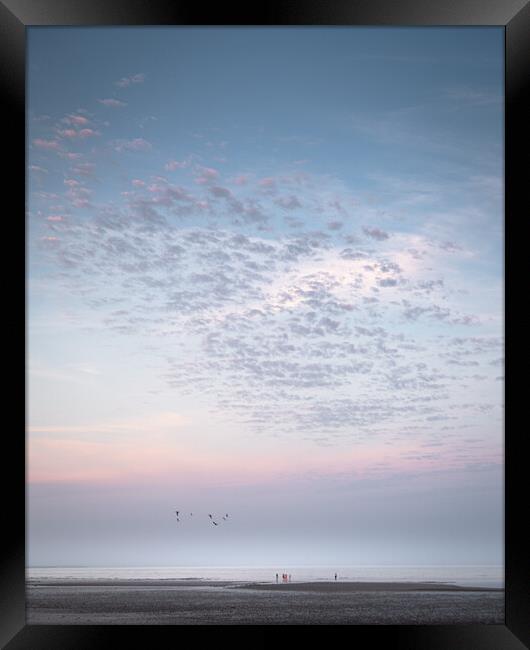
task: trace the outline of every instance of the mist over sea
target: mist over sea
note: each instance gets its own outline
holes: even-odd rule
[[[210,581],[241,581],[274,582],[276,572],[280,577],[284,573],[290,574],[293,582],[313,582],[334,580],[335,571],[339,581],[358,582],[440,582],[463,586],[470,586],[504,588],[504,570],[502,566],[334,566],[287,566],[249,567],[247,566],[150,566],[126,567],[27,567],[27,577],[30,581],[42,579],[79,580],[104,579],[121,579],[184,580],[188,579]]]

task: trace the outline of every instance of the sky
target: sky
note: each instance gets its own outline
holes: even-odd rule
[[[28,565],[272,565],[276,563],[336,565],[503,564],[504,341],[503,336],[503,30],[495,28],[28,28],[27,132],[27,411]],[[231,520],[213,528],[206,515],[228,513]],[[195,513],[177,523],[174,510]]]

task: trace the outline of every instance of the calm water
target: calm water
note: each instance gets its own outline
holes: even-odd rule
[[[293,582],[324,581],[332,580],[336,571],[340,581],[385,581],[396,582],[411,581],[415,582],[430,581],[442,582],[465,586],[504,587],[504,567],[494,566],[286,566],[264,567],[212,567],[198,566],[160,567],[32,567],[27,569],[27,578],[32,579],[52,578],[59,579],[179,579],[224,580],[274,582],[276,573],[280,574],[285,573],[291,574]]]

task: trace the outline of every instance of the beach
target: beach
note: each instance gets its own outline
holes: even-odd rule
[[[151,625],[240,625],[263,624],[289,625],[326,624],[368,624],[442,625],[449,624],[504,624],[504,590],[499,588],[474,587],[432,582],[295,582],[287,583],[186,580],[107,579],[77,580],[38,579],[27,582],[27,624],[76,625],[134,624]]]

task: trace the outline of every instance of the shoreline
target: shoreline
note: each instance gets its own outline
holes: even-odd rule
[[[435,582],[399,582],[339,581],[297,582],[283,583],[251,581],[220,581],[189,579],[125,579],[121,578],[111,579],[106,578],[85,580],[76,578],[55,579],[31,578],[26,581],[26,587],[32,588],[45,587],[72,587],[76,588],[91,587],[123,587],[132,588],[136,587],[167,588],[177,589],[182,588],[220,588],[273,591],[299,591],[317,593],[384,592],[423,592],[427,591],[460,592],[504,592],[504,587],[462,586],[451,583]]]

